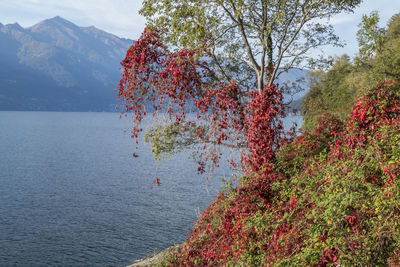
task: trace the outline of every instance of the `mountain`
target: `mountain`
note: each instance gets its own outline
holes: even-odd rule
[[[0,72],[0,110],[37,110],[60,111],[113,111],[118,101],[114,90],[120,78],[120,62],[133,41],[115,36],[94,27],[80,27],[60,17],[56,17],[41,22],[29,28],[23,28],[18,23],[5,25],[0,23]]]
[[[58,16],[41,22],[29,28],[23,28],[18,23],[5,25],[0,23],[0,73],[0,110],[35,110],[58,111],[114,111],[118,101],[114,89],[120,80],[120,62],[124,57],[129,46],[133,44],[132,40],[124,39],[103,31],[93,26],[89,27],[80,27]],[[278,82],[282,84],[289,84],[303,78],[308,70],[292,69],[281,75]],[[292,96],[285,95],[286,102],[300,102],[306,90]]]
[[[301,87],[295,92],[297,93],[292,93],[294,98],[292,99],[297,100],[305,96],[305,95],[308,91],[309,87],[306,80],[305,79],[309,71],[310,70],[295,68],[293,68],[285,72],[282,73],[277,80],[277,84],[288,85],[289,87],[293,84],[297,84],[296,85]]]
[[[301,111],[301,107],[303,100],[304,96],[309,92],[310,87],[306,79],[309,70],[304,69],[294,68],[286,72],[283,72],[279,77],[277,83],[284,86],[288,86],[292,91],[291,93],[287,92],[283,94],[284,103],[289,103],[289,113],[298,113]]]

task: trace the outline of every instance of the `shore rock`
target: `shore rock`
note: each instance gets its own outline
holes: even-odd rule
[[[164,255],[180,252],[183,246],[183,244],[176,244],[156,254],[150,255],[142,259],[135,261],[132,265],[126,266],[129,267],[136,267],[153,266],[161,261],[166,256]]]

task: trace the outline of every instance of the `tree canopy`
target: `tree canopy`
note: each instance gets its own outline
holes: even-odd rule
[[[187,148],[196,148],[201,150],[197,153],[198,170],[202,173],[207,162],[217,166],[221,153],[219,147],[223,146],[239,150],[242,156],[240,163],[231,162],[232,166],[241,166],[250,171],[268,170],[274,157],[274,152],[279,146],[282,135],[282,124],[281,119],[285,113],[282,101],[282,88],[275,83],[280,73],[294,67],[303,67],[306,61],[311,59],[309,52],[314,49],[327,44],[340,44],[330,25],[322,22],[340,12],[350,12],[361,0],[256,0],[207,0],[203,1],[191,0],[144,0],[140,13],[148,19],[148,26],[140,38],[128,51],[122,65],[124,69],[119,88],[119,96],[128,112],[132,111],[134,123],[132,136],[136,138],[141,130],[140,124],[146,113],[145,106],[151,101],[154,110],[168,112],[170,124],[155,126],[147,132],[146,139],[151,142],[153,151],[157,159]],[[191,120],[187,115],[188,110],[195,111],[196,118]]]
[[[340,45],[338,38],[333,32],[332,26],[322,21],[342,12],[349,12],[360,3],[360,0],[220,0],[207,0],[203,1],[191,0],[145,0],[140,13],[148,19],[149,25],[157,27],[162,27],[167,31],[164,41],[177,47],[196,48],[205,45],[212,58],[212,64],[220,79],[225,80],[236,80],[248,90],[254,89],[254,79],[257,79],[257,89],[261,92],[266,81],[270,86],[280,73],[294,67],[304,68],[310,59],[309,52],[318,47],[329,44]],[[266,66],[273,72],[268,78],[264,76]]]

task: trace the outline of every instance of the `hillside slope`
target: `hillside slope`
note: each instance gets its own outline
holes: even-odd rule
[[[190,236],[180,253],[167,255],[159,265],[168,266],[399,266],[400,258],[400,86],[395,82],[385,81],[380,83],[356,101],[350,116],[343,122],[328,114],[322,115],[313,133],[305,133],[276,152],[273,170],[258,174],[250,174],[242,178],[238,186],[229,188],[219,194],[217,198],[205,211],[194,227]]]
[[[113,90],[120,78],[119,63],[123,58],[126,51],[133,41],[117,37],[93,27],[80,27],[60,17],[56,17],[41,22],[29,28],[22,28],[19,24],[0,25],[0,81],[0,110],[45,110],[68,111],[112,111],[117,103],[116,94]]]

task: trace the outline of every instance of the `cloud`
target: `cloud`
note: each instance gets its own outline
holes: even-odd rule
[[[351,14],[338,14],[340,15],[335,16],[329,20],[329,23],[333,25],[344,24],[344,23],[348,23],[356,21],[356,18]]]
[[[81,26],[87,26],[94,25],[99,28],[120,36],[134,39],[138,38],[145,25],[145,19],[137,13],[141,5],[141,1],[123,0],[56,0],[2,0],[0,3],[0,18],[8,20],[2,23],[20,22],[24,26],[30,26],[44,19],[53,17],[58,15]]]

